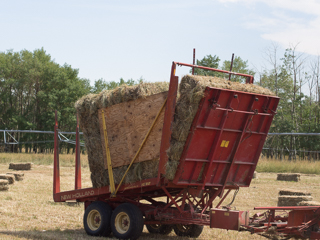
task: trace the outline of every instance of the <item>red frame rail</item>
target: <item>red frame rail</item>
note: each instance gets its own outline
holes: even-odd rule
[[[253,216],[250,220],[250,225],[243,225],[243,230],[248,231],[252,233],[256,233],[266,237],[271,238],[280,237],[288,239],[292,237],[296,238],[311,239],[320,239],[320,233],[319,229],[320,223],[320,206],[299,206],[295,207],[257,207],[253,209],[258,210],[268,210],[263,213],[258,213]]]

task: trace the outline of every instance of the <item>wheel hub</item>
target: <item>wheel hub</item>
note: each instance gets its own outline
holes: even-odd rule
[[[99,212],[100,211],[94,210],[93,210],[89,212],[87,219],[87,223],[88,227],[92,230],[95,231],[100,227],[101,223],[101,216]]]
[[[129,229],[130,225],[130,219],[128,215],[124,212],[121,212],[116,216],[115,221],[115,227],[118,232],[122,234],[126,233]]]

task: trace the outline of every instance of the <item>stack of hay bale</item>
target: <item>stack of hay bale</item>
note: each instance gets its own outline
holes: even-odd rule
[[[300,181],[300,174],[296,173],[280,173],[278,174],[277,175],[277,180],[282,181],[293,181],[297,182]]]
[[[22,181],[24,178],[24,173],[18,172],[13,172],[15,173],[10,172],[8,173],[6,173],[6,175],[13,176],[14,177],[16,181]]]
[[[105,108],[117,104],[141,98],[166,91],[168,91],[169,83],[142,83],[131,87],[123,85],[111,91],[104,91],[99,94],[91,94],[84,97],[77,101],[75,106],[77,110],[80,120],[80,127],[83,131],[88,157],[93,187],[100,187],[109,185],[108,171],[105,167],[103,156],[103,150],[101,144],[101,134],[98,115],[98,109]],[[270,90],[251,84],[243,84],[216,77],[187,75],[183,77],[180,83],[173,124],[172,125],[172,133],[170,147],[167,151],[169,160],[166,166],[166,178],[170,180],[174,178],[189,131],[201,100],[204,96],[204,91],[207,86],[212,87],[275,96]],[[158,172],[158,165],[159,159],[153,159],[153,160],[134,163],[123,183],[130,183],[148,178],[156,177]],[[122,166],[113,168],[115,183],[119,183],[128,166]]]
[[[16,170],[30,170],[32,166],[32,163],[10,163],[9,165],[9,169]]]
[[[0,191],[5,191],[9,189],[9,184],[13,184],[15,180],[14,176],[5,174],[0,174]]]
[[[89,165],[91,173],[91,180],[94,187],[100,187],[109,185],[108,171],[105,167],[103,156],[103,152],[98,113],[98,109],[109,107],[121,103],[137,99],[145,98],[148,96],[168,91],[169,87],[169,83],[163,82],[159,82],[155,83],[143,83],[133,86],[129,86],[123,85],[111,91],[105,90],[98,94],[90,94],[82,98],[76,102],[75,106],[77,110],[80,121],[80,127],[82,130],[88,155]],[[151,178],[157,176],[158,161],[147,161],[139,163],[134,163],[130,169],[124,181],[126,183],[135,182],[141,180],[139,177],[140,173],[144,173],[144,178]],[[127,170],[128,166],[120,166],[122,167],[113,168],[114,180],[117,185],[120,182],[125,171]]]
[[[9,181],[6,179],[0,179],[0,191],[5,191],[9,189]]]
[[[3,179],[8,180],[9,184],[13,184],[15,182],[15,178],[14,175],[8,174],[0,174],[0,179]]]
[[[24,173],[19,173],[21,172],[15,173],[13,173],[9,172],[11,173],[1,174],[0,175],[0,191],[5,191],[9,189],[9,184],[14,184],[15,181],[22,181],[24,178]]]
[[[313,199],[310,192],[306,192],[297,190],[288,189],[284,189],[279,191],[278,204],[278,206],[320,206],[320,203],[312,201]]]
[[[254,179],[258,179],[258,173],[255,171],[254,171],[252,179],[253,178]]]

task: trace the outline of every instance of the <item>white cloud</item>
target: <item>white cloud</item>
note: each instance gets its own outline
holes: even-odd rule
[[[266,4],[271,7],[284,9],[302,12],[310,14],[320,15],[320,2],[316,0],[218,0],[219,2],[226,3],[236,3],[253,4],[262,3]]]
[[[218,0],[222,3],[228,4],[229,3],[234,3],[244,4],[247,6],[257,6],[262,4],[267,6],[272,9],[271,12],[266,13],[266,12],[261,13],[255,12],[248,16],[244,26],[248,28],[257,30],[261,32],[261,37],[265,39],[280,43],[285,48],[295,44],[299,43],[299,50],[307,53],[316,55],[320,54],[320,1],[314,0],[237,0]]]

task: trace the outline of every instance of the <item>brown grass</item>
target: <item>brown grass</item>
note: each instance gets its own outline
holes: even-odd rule
[[[256,169],[258,173],[263,172],[284,173],[294,173],[315,174],[320,174],[320,161],[298,160],[292,160],[290,161],[286,159],[287,160],[272,159],[268,159],[264,157],[261,157],[258,164]]]
[[[52,165],[53,163],[53,153],[51,154],[44,154],[24,153],[0,153],[0,163],[6,163],[9,168],[9,163],[15,162],[16,163],[30,162],[37,165]],[[73,154],[61,154],[60,157],[60,166],[66,167],[75,166],[75,155]],[[82,158],[81,165],[83,167],[88,167],[88,164],[87,155],[85,155],[81,154],[81,160]],[[26,171],[27,174],[30,171]],[[18,171],[21,172],[26,172],[24,171]]]
[[[24,180],[13,183],[8,191],[0,192],[0,239],[106,239],[104,238],[89,237],[84,231],[82,221],[84,210],[83,204],[72,206],[60,203],[54,203],[52,197],[52,172],[53,170],[51,165],[44,165],[34,164],[33,168],[29,171],[25,172]],[[295,189],[311,193],[315,201],[320,201],[320,193],[318,190],[320,186],[320,176],[316,175],[301,175],[301,182],[283,182],[276,181],[276,174],[272,173],[259,173],[259,179],[253,179],[250,188],[242,188],[238,194],[233,206],[240,210],[252,210],[254,206],[276,206],[277,204],[279,190],[284,189]],[[250,235],[249,233],[211,229],[206,226],[199,239],[219,239],[223,240],[232,239],[266,239],[256,235]],[[61,167],[61,175],[62,191],[74,189],[74,168],[70,166],[68,167]],[[166,239],[179,240],[188,238],[177,237],[173,232],[167,237],[149,234],[145,228],[140,239],[144,240],[149,239]],[[89,167],[83,167],[82,170],[83,187],[91,187]],[[0,153],[0,173],[6,173],[8,168],[8,163],[1,163],[2,158]],[[71,159],[72,156],[61,155],[61,161]],[[230,202],[232,195],[225,200],[226,204]]]

